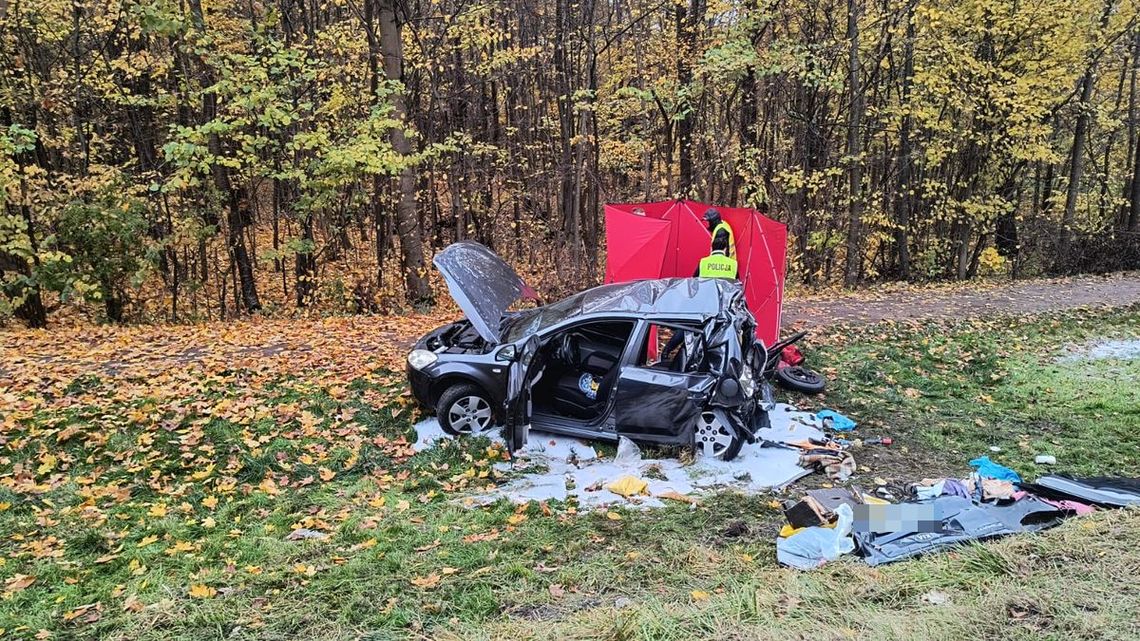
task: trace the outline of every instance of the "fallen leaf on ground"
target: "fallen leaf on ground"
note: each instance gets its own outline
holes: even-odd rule
[[[17,574],[5,581],[4,592],[8,594],[23,590],[30,586],[36,581],[36,577],[22,574]]]
[[[141,612],[144,608],[144,604],[134,595],[128,595],[124,601],[122,607],[124,611],[133,612]]]
[[[189,590],[189,596],[192,598],[204,599],[211,598],[217,594],[217,590],[215,588],[202,584],[193,584]]]
[[[411,584],[422,589],[432,589],[436,587],[440,584],[441,578],[440,574],[434,573],[425,577],[416,577],[410,580]]]
[[[694,505],[698,503],[697,499],[680,493],[674,490],[668,490],[657,494],[658,499],[659,498],[681,502]]]

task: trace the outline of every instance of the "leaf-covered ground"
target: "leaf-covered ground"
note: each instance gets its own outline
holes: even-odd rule
[[[0,625],[11,638],[172,639],[602,638],[623,639],[850,638],[1135,638],[1140,599],[1134,576],[1140,569],[1140,513],[1114,512],[1068,522],[1054,531],[967,547],[954,553],[873,569],[848,559],[806,575],[776,567],[773,540],[782,518],[765,497],[710,496],[696,508],[580,514],[573,504],[496,505],[472,510],[452,499],[496,480],[492,467],[505,453],[480,439],[414,454],[408,444],[415,415],[402,388],[402,342],[440,319],[418,318],[248,322],[190,327],[98,328],[72,333],[3,333],[0,412]],[[1033,477],[1033,454],[1053,453],[1066,471],[1140,475],[1140,359],[1081,359],[1086,346],[1104,338],[1140,341],[1140,307],[1106,311],[838,328],[816,337],[809,357],[832,373],[833,389],[824,399],[792,399],[808,408],[825,403],[861,420],[860,434],[894,436],[895,446],[859,449],[857,484],[894,486],[939,472],[963,474],[969,459],[984,453]]]

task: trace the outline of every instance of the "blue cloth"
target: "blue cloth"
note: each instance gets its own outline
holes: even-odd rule
[[[990,478],[1015,482],[1019,483],[1023,480],[1016,472],[1011,469],[991,461],[988,456],[983,456],[970,461],[969,464],[977,469],[978,474],[984,478]]]
[[[823,409],[816,414],[816,418],[822,422],[829,418],[832,422],[831,430],[841,432],[852,431],[858,424],[849,418],[830,409]]]
[[[579,388],[589,400],[596,400],[599,387],[599,380],[590,374],[588,373],[584,373],[580,376],[579,383]]]

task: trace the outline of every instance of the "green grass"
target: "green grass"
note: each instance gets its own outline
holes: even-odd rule
[[[898,448],[907,448],[940,471],[961,470],[967,461],[982,454],[1032,477],[1042,470],[1032,461],[1037,454],[1055,455],[1058,469],[1078,474],[1140,474],[1140,442],[1135,431],[1140,424],[1140,359],[1122,360],[1080,358],[1089,345],[1107,339],[1140,340],[1140,310],[1077,312],[1022,321],[1004,319],[905,326],[886,324],[854,330],[844,336],[843,345],[826,345],[815,356],[834,371],[832,389],[826,400],[864,422],[862,432],[895,436]],[[989,446],[1002,448],[1000,452],[989,452]]]
[[[950,553],[874,569],[850,558],[806,574],[777,567],[773,541],[782,519],[766,496],[710,495],[695,510],[679,505],[655,511],[578,514],[574,504],[463,506],[462,493],[495,480],[491,466],[501,455],[484,440],[455,443],[411,457],[397,439],[410,435],[411,412],[364,404],[369,385],[357,381],[346,396],[335,398],[318,384],[319,372],[254,386],[238,376],[209,379],[177,395],[125,393],[126,383],[83,376],[66,391],[73,396],[33,409],[4,413],[0,492],[0,584],[26,574],[35,582],[0,599],[0,625],[11,638],[67,638],[181,641],[195,639],[765,639],[1136,638],[1140,615],[1140,511],[1103,512],[1044,533],[972,545]],[[856,450],[861,472],[853,481],[867,487],[876,475],[905,481],[943,473],[966,474],[968,459],[983,454],[1035,477],[1034,453],[1054,454],[1060,471],[1140,474],[1140,361],[1058,362],[1062,347],[1104,338],[1140,338],[1140,309],[1007,321],[872,327],[835,331],[808,356],[834,370],[829,395],[800,402],[829,405],[861,421],[859,434],[894,436],[896,445]],[[267,476],[313,482],[269,493],[260,485]],[[287,541],[295,525],[324,531],[325,540]],[[205,599],[189,596],[196,584],[216,590]],[[933,590],[949,598],[942,606],[922,601]],[[57,457],[50,470],[38,471],[48,453]]]

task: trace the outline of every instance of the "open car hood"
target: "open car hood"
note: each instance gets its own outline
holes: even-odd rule
[[[485,246],[473,241],[462,241],[450,245],[434,257],[433,263],[443,276],[451,295],[479,335],[491,344],[501,343],[503,335],[501,322],[507,309],[520,298],[536,298],[536,294],[512,268]]]

